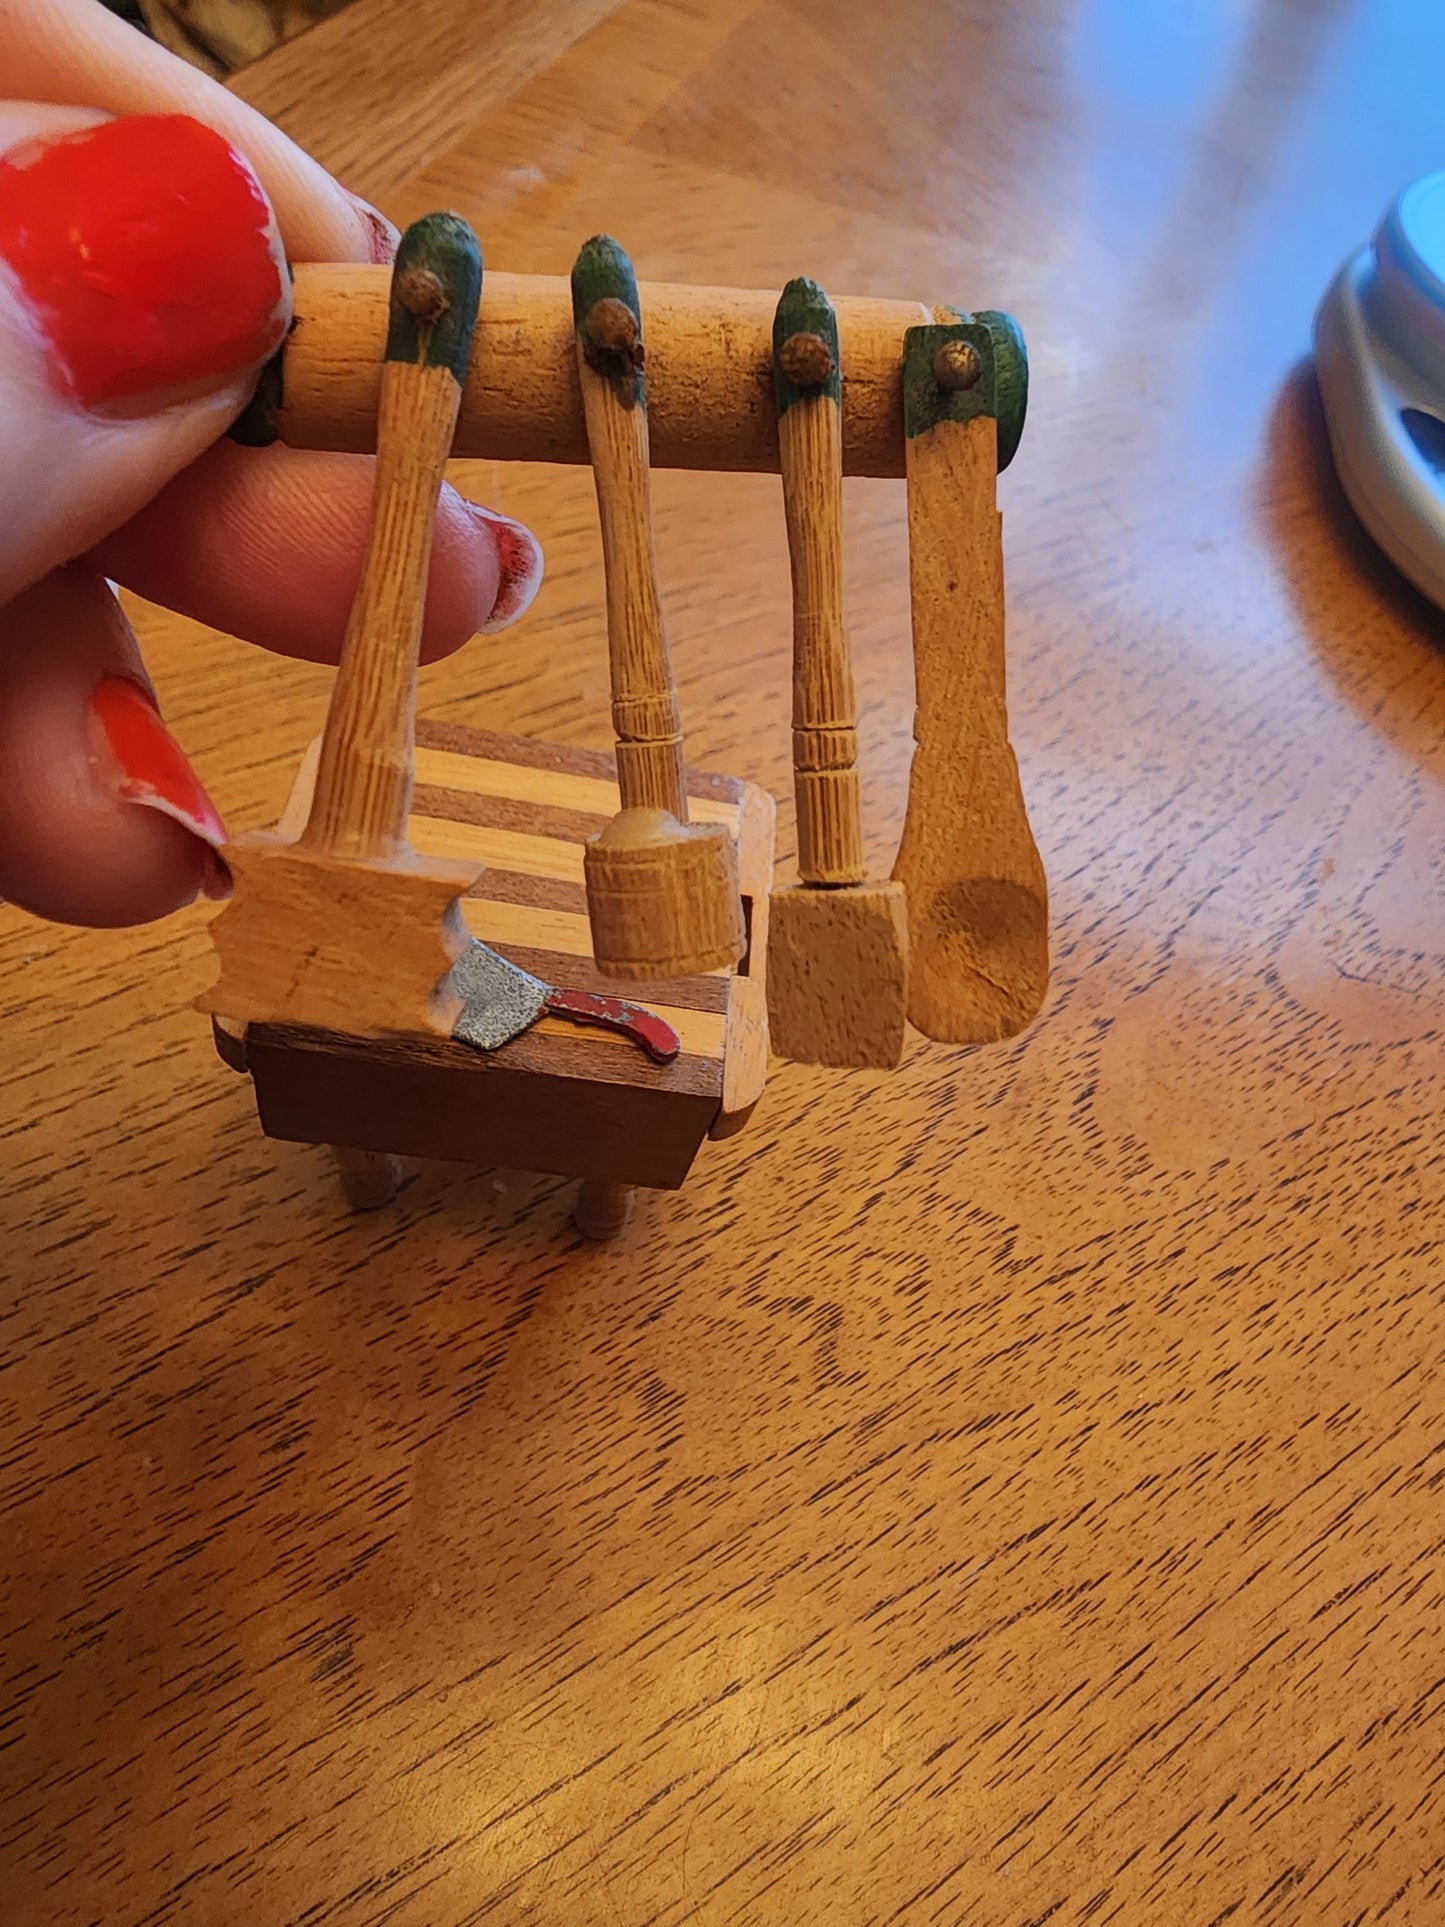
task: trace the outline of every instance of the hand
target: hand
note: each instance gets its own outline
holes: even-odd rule
[[[216,811],[159,717],[134,637],[106,579],[228,632],[291,656],[336,660],[361,562],[371,483],[370,458],[242,447],[219,441],[290,322],[285,259],[388,260],[395,232],[251,109],[90,0],[0,0],[0,74],[11,99],[0,112],[0,898],[55,920],[100,925],[148,921],[226,883],[213,851],[225,835]],[[522,614],[540,582],[541,550],[521,526],[468,503],[448,487],[439,513],[422,651],[431,660]]]

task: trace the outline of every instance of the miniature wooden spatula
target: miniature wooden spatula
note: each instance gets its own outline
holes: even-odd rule
[[[646,389],[640,303],[631,264],[617,242],[602,234],[584,244],[571,274],[579,376],[598,501],[606,577],[607,624],[617,773],[622,809],[585,851],[584,872],[595,961],[599,970],[624,979],[658,979],[711,971],[739,961],[746,941],[733,838],[722,824],[689,824],[680,717],[662,622],[652,545]]]
[[[793,761],[801,885],[772,891],[767,998],[771,1045],[782,1056],[822,1065],[892,1068],[900,1061],[905,1034],[908,939],[903,886],[896,881],[867,882],[862,847],[855,694],[843,613],[841,375],[837,322],[829,299],[815,282],[799,277],[786,286],[775,314],[773,349],[783,490],[793,589]]]
[[[1011,1036],[1032,1020],[1044,998],[1049,972],[1047,886],[1028,819],[1007,727],[1001,521],[996,506],[996,474],[1010,459],[1022,426],[1027,377],[1024,343],[1007,315],[983,314],[907,331],[904,363],[904,415],[916,693],[915,748],[903,836],[893,871],[907,891],[911,960],[908,1016],[934,1040],[968,1045]]]

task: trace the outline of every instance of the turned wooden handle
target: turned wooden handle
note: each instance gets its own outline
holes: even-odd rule
[[[299,841],[310,849],[352,858],[389,857],[404,848],[413,784],[413,739],[417,662],[438,497],[453,437],[480,292],[482,269],[477,237],[458,217],[442,213],[419,220],[404,235],[392,273],[390,319],[382,374],[376,471],[363,574],[351,612],[322,740],[311,812]]]
[[[618,782],[624,809],[667,810],[682,824],[688,819],[679,705],[672,679],[658,593],[651,524],[647,401],[638,292],[626,255],[611,237],[597,236],[584,245],[572,274],[577,368],[596,488],[605,564],[607,625]]]
[[[800,875],[806,883],[841,885],[864,880],[855,696],[843,608],[841,363],[836,315],[822,288],[804,277],[789,283],[779,302],[774,321],[774,376],[779,415],[779,445],[792,580],[793,618],[793,760]]]

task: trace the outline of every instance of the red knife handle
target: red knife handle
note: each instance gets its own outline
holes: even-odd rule
[[[681,1050],[680,1038],[672,1026],[653,1012],[627,1001],[590,992],[555,988],[549,993],[545,1007],[549,1013],[616,1031],[627,1036],[659,1064],[671,1063]]]

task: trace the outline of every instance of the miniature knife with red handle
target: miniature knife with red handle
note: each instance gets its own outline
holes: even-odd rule
[[[451,969],[451,983],[463,1000],[463,1012],[452,1030],[453,1038],[483,1050],[495,1050],[529,1028],[544,1013],[615,1031],[633,1041],[657,1064],[671,1063],[682,1048],[676,1031],[657,1014],[629,1001],[586,991],[555,988],[505,959],[475,939]]]

